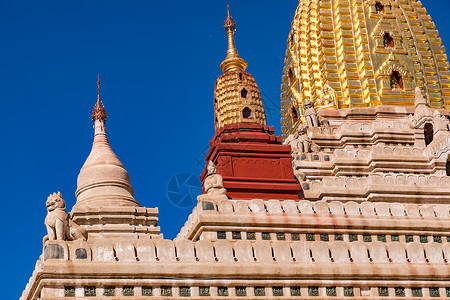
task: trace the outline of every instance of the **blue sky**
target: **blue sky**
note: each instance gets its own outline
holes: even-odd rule
[[[136,198],[144,207],[160,207],[160,228],[167,238],[173,238],[186,220],[192,208],[189,198],[177,204],[167,196],[168,187],[173,190],[174,180],[197,179],[203,168],[205,151],[214,132],[212,103],[214,82],[221,73],[219,65],[226,55],[226,36],[222,26],[227,13],[225,1],[200,0],[196,1],[14,1],[0,0],[0,99],[1,103],[0,116],[1,163],[0,184],[4,208],[1,212],[3,271],[8,287],[2,293],[2,299],[18,299],[42,250],[42,238],[45,234],[44,219],[46,214],[45,201],[50,192],[61,191],[70,210],[75,202],[76,177],[90,151],[93,135],[90,114],[96,99],[96,79],[100,72],[102,99],[109,116],[107,125],[110,144],[130,174]],[[280,134],[279,115],[279,95],[286,42],[297,1],[240,0],[231,2],[232,15],[237,24],[236,42],[240,55],[249,62],[248,71],[253,74],[261,90],[269,124]],[[450,44],[448,12],[450,1],[423,0],[440,31],[444,44]],[[187,195],[190,188],[185,186],[180,190]]]

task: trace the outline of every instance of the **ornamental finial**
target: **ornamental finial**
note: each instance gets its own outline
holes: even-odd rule
[[[240,70],[245,71],[247,66],[247,62],[243,59],[239,57],[238,52],[235,46],[234,35],[236,28],[236,24],[233,20],[231,16],[229,7],[229,3],[227,1],[227,18],[224,24],[224,28],[227,33],[228,39],[228,45],[227,56],[225,60],[221,63],[220,68],[224,73],[228,71],[236,70]]]
[[[105,122],[107,118],[107,114],[105,110],[102,102],[100,98],[100,82],[99,73],[98,75],[97,88],[98,94],[97,101],[94,107],[92,114],[92,119],[93,121],[98,120],[102,120]]]
[[[100,82],[99,73],[98,75],[97,88],[98,94],[98,98],[100,98]]]
[[[229,2],[227,2],[227,19],[225,20],[224,27],[225,31],[231,30],[234,31],[236,30],[236,24],[233,20],[230,13]]]

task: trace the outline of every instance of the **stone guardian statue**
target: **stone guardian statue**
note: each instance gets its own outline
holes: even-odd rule
[[[48,211],[47,215],[45,219],[45,225],[47,230],[47,234],[48,235],[44,236],[43,243],[49,240],[60,240],[65,241],[78,240],[80,239],[86,241],[87,237],[87,233],[85,229],[73,222],[66,212],[66,205],[64,200],[60,192],[57,193],[54,193],[49,196],[46,202],[47,211]]]
[[[209,162],[207,169],[207,176],[204,182],[204,190],[205,194],[197,196],[197,201],[203,201],[203,200],[216,202],[217,203],[223,200],[229,200],[226,194],[227,192],[223,184],[223,179],[221,175],[216,173],[216,167],[212,161]]]

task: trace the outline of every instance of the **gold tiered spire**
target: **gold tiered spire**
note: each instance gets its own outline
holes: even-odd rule
[[[98,120],[102,120],[106,123],[107,115],[102,102],[100,98],[100,79],[98,74],[97,88],[98,94],[98,96],[97,101],[94,107],[92,114],[92,119],[93,121]]]
[[[244,71],[247,67],[247,62],[243,59],[239,57],[238,52],[235,46],[234,35],[236,28],[236,24],[233,20],[230,13],[229,7],[229,3],[227,1],[227,18],[224,24],[224,29],[227,33],[228,39],[228,45],[227,56],[220,66],[221,69],[224,73],[228,71],[235,70],[239,70]]]
[[[217,79],[214,92],[214,102],[215,124],[216,131],[227,124],[249,123],[266,125],[266,118],[259,89],[252,75],[246,72],[247,62],[239,56],[234,43],[234,32],[236,29],[236,24],[231,17],[228,2],[227,5],[227,18],[224,24],[224,28],[227,33],[228,39],[228,49],[226,59],[221,63],[220,68],[224,73]]]

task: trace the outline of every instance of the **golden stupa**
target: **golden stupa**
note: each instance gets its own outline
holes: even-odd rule
[[[282,131],[284,135],[289,134],[295,127],[296,121],[303,118],[304,101],[311,100],[317,108],[334,108],[367,107],[379,105],[414,105],[414,90],[417,85],[424,92],[428,103],[431,107],[450,108],[450,72],[445,50],[435,25],[420,1],[408,0],[300,0],[289,35],[281,91],[281,115]]]

